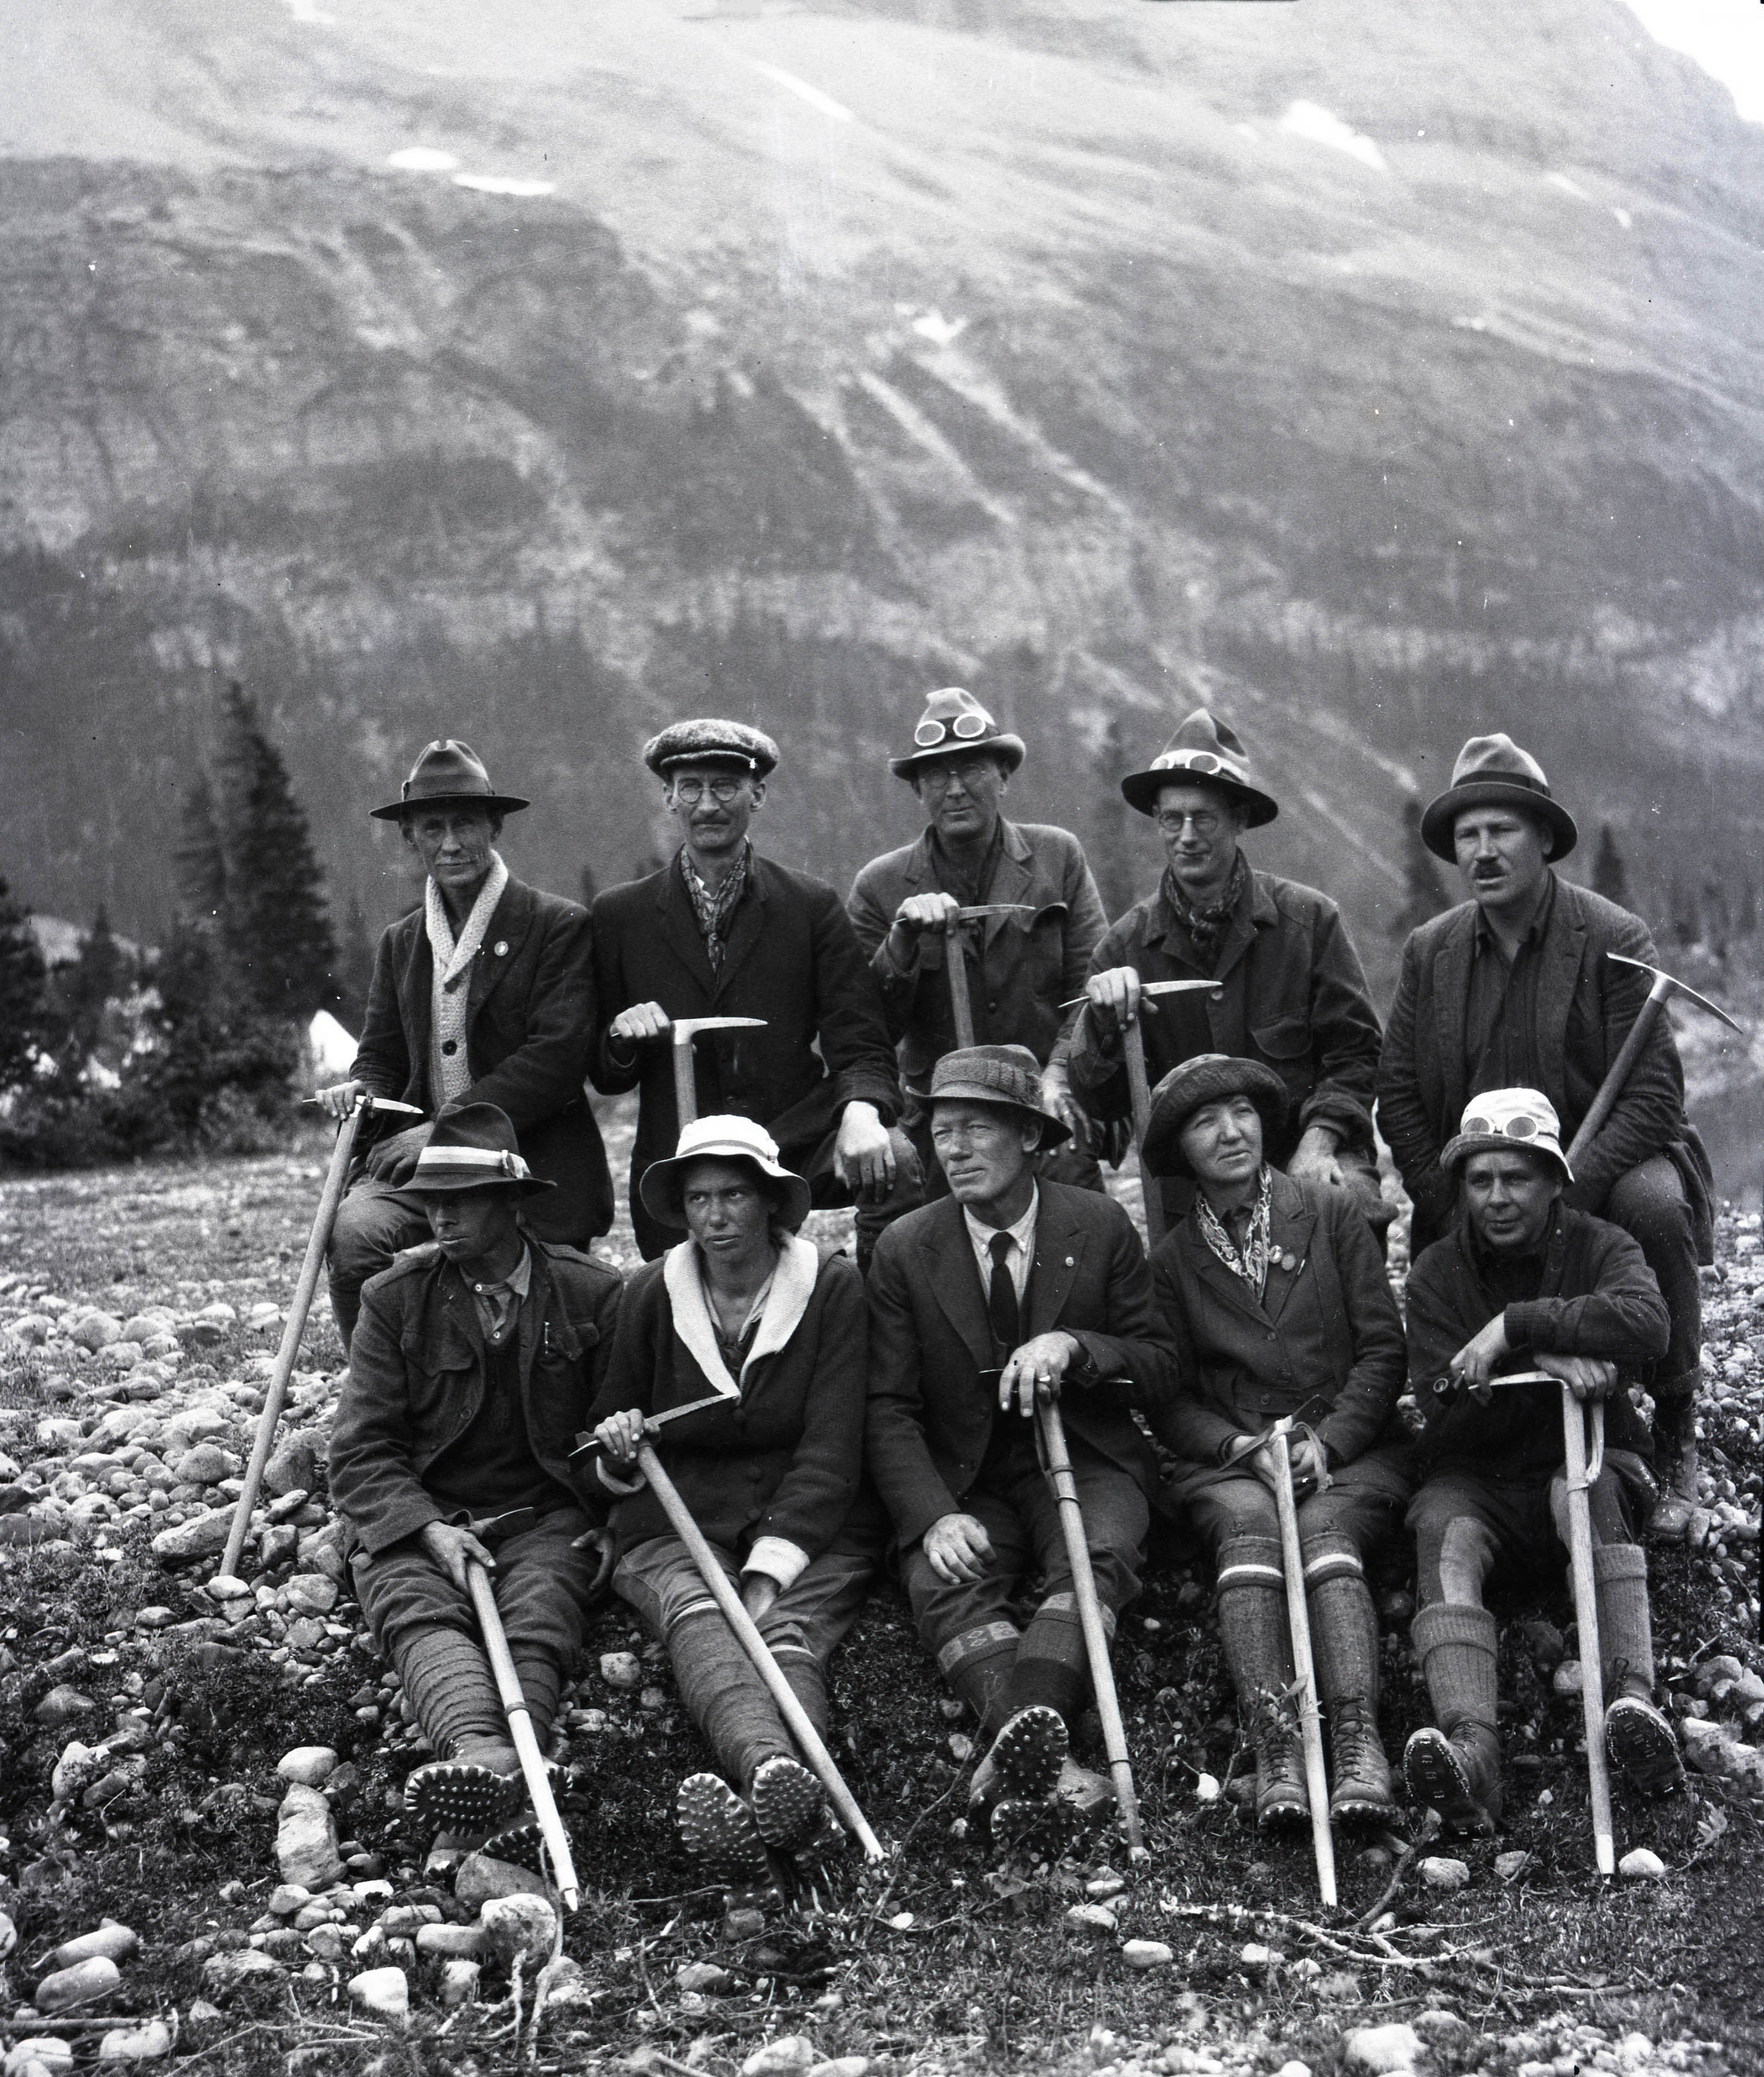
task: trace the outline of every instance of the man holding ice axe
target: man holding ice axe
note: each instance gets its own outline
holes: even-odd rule
[[[1483,1605],[1484,1584],[1499,1561],[1547,1575],[1574,1549],[1584,1688],[1610,1698],[1587,1747],[1603,1864],[1608,1873],[1608,1807],[1602,1794],[1607,1757],[1643,1790],[1662,1793],[1683,1782],[1675,1734],[1652,1700],[1654,1665],[1645,1555],[1635,1538],[1654,1496],[1650,1434],[1626,1391],[1618,1389],[1665,1351],[1670,1330],[1666,1306],[1637,1243],[1618,1226],[1572,1207],[1564,1194],[1575,1184],[1552,1105],[1539,1090],[1513,1087],[1472,1098],[1440,1162],[1458,1184],[1461,1209],[1454,1230],[1419,1256],[1407,1285],[1409,1378],[1426,1425],[1421,1446],[1423,1479],[1407,1513],[1418,1545],[1417,1602],[1412,1638],[1425,1671],[1437,1725],[1416,1732],[1404,1754],[1410,1792],[1458,1830],[1489,1829],[1501,1815],[1495,1617]],[[1582,1467],[1583,1403],[1603,1409],[1602,1465]],[[1504,1383],[1516,1370],[1533,1382]]]

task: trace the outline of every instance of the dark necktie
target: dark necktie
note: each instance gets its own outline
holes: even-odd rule
[[[1011,1234],[1002,1230],[994,1233],[988,1244],[992,1264],[988,1294],[988,1312],[993,1337],[1007,1356],[1017,1347],[1020,1339],[1020,1320],[1017,1294],[1009,1266],[1009,1255],[1013,1243]]]

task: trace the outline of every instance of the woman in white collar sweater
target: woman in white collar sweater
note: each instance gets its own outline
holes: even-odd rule
[[[626,1482],[646,1417],[720,1394],[724,1402],[670,1425],[655,1441],[659,1455],[818,1729],[831,1737],[824,1667],[860,1608],[884,1531],[873,1496],[859,1501],[866,1376],[866,1317],[861,1279],[847,1259],[822,1260],[797,1232],[810,1202],[807,1182],[781,1167],[772,1136],[751,1120],[723,1115],[687,1126],[674,1159],[651,1164],[639,1184],[645,1208],[688,1237],[636,1274],[626,1289],[610,1367],[588,1420],[605,1447],[601,1465],[618,1555],[614,1587],[668,1648],[678,1689],[722,1772],[693,1774],[680,1785],[676,1813],[686,1846],[727,1879],[757,1884],[768,1878],[768,1852],[810,1855],[839,1835],[777,1709],[649,1489]]]

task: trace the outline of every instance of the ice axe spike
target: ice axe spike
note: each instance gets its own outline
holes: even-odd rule
[[[1675,995],[1688,1000],[1712,1014],[1743,1037],[1743,1029],[1726,1011],[1694,989],[1654,965],[1609,951],[1607,959],[1654,977],[1650,993],[1566,1151],[1570,1168],[1604,1126],[1668,1001]]]
[[[1032,905],[1007,903],[976,905],[957,909],[947,919],[946,926],[949,940],[946,965],[957,1050],[967,1050],[975,1046],[976,1038],[963,948],[958,938],[959,926],[996,914],[1036,914]]]
[[[669,1031],[672,1043],[678,1127],[682,1130],[697,1118],[698,1109],[693,1041],[701,1031],[736,1028],[763,1028],[768,1020],[744,1016],[716,1016],[671,1020]]]

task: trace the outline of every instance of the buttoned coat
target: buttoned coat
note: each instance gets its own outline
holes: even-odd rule
[[[1024,904],[1031,914],[991,916],[963,931],[976,1043],[1021,1043],[1046,1065],[1068,1015],[1060,1006],[1083,992],[1093,948],[1107,926],[1101,901],[1078,839],[1060,827],[1001,821],[1001,846],[987,902]],[[906,1086],[923,1094],[936,1061],[957,1045],[946,966],[946,936],[934,930],[918,934],[917,964],[904,975],[896,968],[884,943],[902,901],[940,889],[930,829],[911,844],[874,859],[859,872],[847,905],[860,943],[871,961]]]
[[[1292,1414],[1308,1423],[1325,1446],[1332,1466],[1352,1461],[1393,1436],[1392,1417],[1404,1378],[1404,1336],[1379,1245],[1363,1213],[1344,1193],[1271,1174],[1269,1265],[1261,1299],[1209,1249],[1199,1226],[1197,1186],[1185,1179],[1175,1193],[1180,1208],[1150,1261],[1157,1304],[1176,1348],[1175,1385],[1154,1427],[1160,1439],[1180,1456],[1210,1465],[1218,1463],[1224,1445]]]
[[[1222,994],[1198,997],[1208,1034],[1207,1043],[1195,1047],[1258,1060],[1281,1076],[1292,1105],[1285,1127],[1267,1135],[1267,1157],[1283,1168],[1304,1128],[1316,1122],[1334,1128],[1346,1146],[1364,1151],[1371,1147],[1371,1111],[1379,1055],[1380,1029],[1361,965],[1333,901],[1311,888],[1252,868],[1249,894],[1229,923],[1213,976]],[[1185,955],[1162,889],[1114,923],[1092,953],[1090,974],[1132,966],[1145,981],[1209,978]],[[1130,1116],[1130,1098],[1119,1039],[1100,1042],[1092,1018],[1080,1017],[1070,1040],[1070,1074],[1080,1099],[1105,1118]],[[1151,1084],[1190,1055],[1178,1036],[1185,1024],[1192,1031],[1196,1012],[1168,1005],[1141,1022]]]
[[[1424,1230],[1438,1234],[1450,1222],[1458,1179],[1440,1166],[1439,1154],[1456,1133],[1471,1090],[1464,1049],[1479,907],[1471,901],[1421,925],[1407,941],[1379,1077],[1379,1118]],[[1658,958],[1650,932],[1637,917],[1595,893],[1558,877],[1550,918],[1537,954],[1536,1055],[1544,1092],[1557,1110],[1565,1146],[1573,1136],[1641,1008],[1650,986],[1646,977],[1607,958],[1612,951],[1652,964]],[[1706,1259],[1710,1192],[1701,1149],[1685,1118],[1682,1067],[1667,1018],[1659,1018],[1605,1124],[1573,1161],[1576,1180],[1567,1201],[1582,1210],[1598,1213],[1618,1177],[1652,1155],[1667,1153],[1684,1179]]]
[[[482,1407],[489,1377],[484,1332],[466,1280],[432,1242],[407,1251],[366,1284],[329,1447],[329,1487],[355,1546],[373,1556],[447,1514],[422,1482],[425,1471],[470,1426]],[[518,1325],[519,1380],[529,1439],[540,1467],[580,1501],[585,1481],[568,1457],[606,1367],[622,1293],[618,1276],[572,1247],[539,1241],[529,1234],[533,1272]]]
[[[800,1168],[834,1126],[847,1101],[868,1101],[890,1124],[900,1109],[894,1062],[872,976],[834,889],[755,855],[730,927],[721,968],[714,973],[676,856],[658,873],[603,892],[593,908],[595,976],[601,1024],[594,1080],[605,1093],[640,1089],[639,1119],[630,1172],[633,1200],[643,1169],[675,1151],[679,1129],[669,1043],[645,1044],[622,1061],[609,1050],[607,1030],[623,1009],[653,1000],[673,1019],[741,1014],[765,1019],[764,1027],[710,1033],[694,1042],[700,1114],[734,1113],[765,1124],[790,1167]]]
[[[1021,1418],[1001,1413],[986,1297],[960,1204],[945,1198],[904,1217],[880,1235],[870,1271],[870,1388],[866,1433],[867,1461],[903,1546],[916,1542],[940,1517],[957,1511],[982,1467],[996,1420]],[[1075,1335],[1098,1383],[1067,1383],[1059,1402],[1067,1434],[1132,1477],[1150,1496],[1156,1475],[1150,1446],[1131,1416],[1135,1407],[1155,1419],[1171,1388],[1172,1349],[1153,1308],[1150,1279],[1136,1230],[1122,1207],[1099,1193],[1042,1180],[1034,1260],[1023,1309],[1023,1339],[1059,1329]]]
[[[524,1222],[540,1236],[578,1245],[608,1231],[614,1213],[611,1181],[599,1130],[585,1090],[596,1023],[590,922],[585,908],[510,879],[493,911],[468,976],[465,1040],[471,1084],[459,1101],[493,1103],[511,1119],[522,1154],[534,1173],[558,1187],[530,1201]],[[363,1031],[352,1073],[376,1094],[414,1104],[432,1115],[439,1098],[431,1087],[433,959],[421,907],[386,929],[377,951]]]

